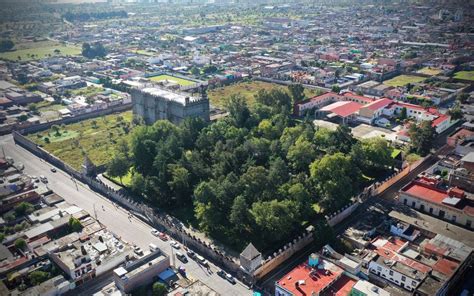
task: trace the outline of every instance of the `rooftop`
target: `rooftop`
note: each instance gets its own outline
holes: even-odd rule
[[[334,113],[341,117],[347,117],[359,111],[363,106],[360,104],[355,102],[349,101],[340,101],[321,108],[321,111],[325,111],[329,112]]]
[[[174,101],[184,105],[184,104],[188,104],[186,102],[187,97],[189,100],[189,102],[191,102],[199,100],[199,98],[197,97],[193,97],[187,94],[174,92],[165,89],[154,87],[148,87],[141,90],[142,92],[150,94],[154,96],[160,97],[170,101]]]
[[[278,286],[296,295],[300,295],[304,294],[309,295],[313,293],[317,294],[323,291],[341,277],[343,270],[335,265],[327,261],[323,261],[317,268],[313,268],[305,264],[302,264],[296,267],[277,282]]]

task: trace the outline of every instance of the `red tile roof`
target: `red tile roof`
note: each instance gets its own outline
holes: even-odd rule
[[[451,260],[445,259],[447,258],[441,258],[443,259],[439,259],[433,266],[433,270],[437,271],[448,276],[451,276],[459,265],[459,263]]]
[[[365,107],[371,110],[375,111],[379,109],[387,106],[394,102],[390,99],[386,98],[381,98],[383,99],[380,99],[371,103],[367,104]]]
[[[442,202],[445,198],[449,197],[447,193],[443,191],[433,188],[431,188],[427,185],[421,184],[416,182],[412,182],[404,188],[403,187],[402,191],[407,193],[418,198],[429,201],[435,203],[442,204]]]
[[[357,283],[357,281],[345,275],[342,275],[339,279],[324,292],[323,291],[322,296],[345,296],[349,295],[351,291],[353,286]]]
[[[342,274],[343,270],[337,266],[325,260],[324,263],[327,267],[328,273],[323,269],[314,269],[305,264],[301,264],[295,268],[278,281],[277,280],[277,285],[295,295],[312,295],[313,292],[317,294],[335,282]],[[304,281],[304,284],[296,284],[300,281]]]
[[[345,117],[349,116],[359,111],[359,110],[364,106],[360,104],[355,102],[349,101],[344,101],[340,102],[336,102],[325,107],[321,108],[321,111],[328,111],[337,114],[338,116]]]

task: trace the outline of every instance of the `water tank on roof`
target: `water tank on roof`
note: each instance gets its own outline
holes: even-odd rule
[[[309,260],[308,265],[312,267],[316,267],[319,263],[319,256],[313,253],[309,256]]]

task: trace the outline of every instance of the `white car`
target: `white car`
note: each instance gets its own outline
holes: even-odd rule
[[[157,236],[158,236],[160,232],[158,230],[154,229],[152,229],[151,232],[152,235]]]
[[[170,245],[174,248],[176,249],[180,249],[180,247],[179,243],[178,243],[175,241],[170,241]]]

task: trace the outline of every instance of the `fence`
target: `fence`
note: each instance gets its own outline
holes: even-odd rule
[[[135,201],[123,190],[118,191],[108,186],[101,181],[87,176],[77,171],[31,141],[18,132],[14,131],[13,136],[15,143],[21,146],[37,156],[45,160],[69,174],[78,180],[88,185],[93,190],[101,194],[115,202],[121,206],[135,213],[140,219],[158,229],[167,233],[176,240],[181,242],[189,248],[202,255],[218,266],[224,268],[232,273],[239,279],[245,283],[250,283],[250,279],[244,274],[239,265],[233,258],[227,256],[210,244],[198,238],[181,227],[179,221],[164,213],[156,210],[144,204]]]

